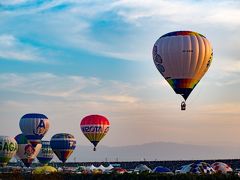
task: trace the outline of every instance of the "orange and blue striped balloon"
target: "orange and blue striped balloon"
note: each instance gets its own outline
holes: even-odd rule
[[[70,156],[74,150],[76,146],[76,140],[73,135],[65,133],[61,133],[53,135],[50,141],[50,145],[53,151],[62,162],[65,163],[66,161]]]

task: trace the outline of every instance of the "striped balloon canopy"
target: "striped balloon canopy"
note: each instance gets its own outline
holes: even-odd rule
[[[42,146],[42,144],[38,144],[34,147],[30,142],[25,136],[24,134],[18,134],[15,138],[15,139],[17,142],[18,146],[18,150],[16,154],[19,159],[23,162],[26,167],[30,167],[32,163],[38,154]]]
[[[80,127],[83,133],[87,138],[94,146],[94,150],[95,152],[96,148],[97,145],[100,141],[107,133],[109,129],[110,125],[110,124],[107,118],[101,115],[90,115],[85,117],[81,120]]]
[[[41,164],[46,164],[48,163],[53,159],[54,153],[50,145],[50,141],[41,141],[42,147],[37,157],[37,158]]]
[[[49,121],[47,117],[45,115],[36,113],[28,113],[30,114],[25,114],[20,120],[19,125],[22,132],[34,147],[38,144],[41,143],[41,140],[47,132],[49,128]]]
[[[53,151],[59,159],[60,160],[64,163],[66,162],[66,161],[70,156],[74,150],[76,146],[76,140],[74,136],[70,134],[66,133],[61,133],[53,135],[50,141],[50,145]]]
[[[207,71],[212,61],[213,56],[213,52],[212,47],[210,43],[206,37],[196,32],[188,31],[174,31],[166,34],[162,36],[155,42],[152,53],[154,62],[158,70],[161,74],[174,90],[176,94],[180,94],[186,101],[192,91],[196,86]]]
[[[3,167],[7,165],[7,164],[16,153],[18,149],[17,143],[15,139],[11,137],[7,136],[0,136],[0,166]]]

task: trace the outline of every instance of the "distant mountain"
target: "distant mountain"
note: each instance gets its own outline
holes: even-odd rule
[[[94,162],[105,161],[140,161],[144,160],[148,161],[159,160],[185,160],[208,159],[223,159],[240,158],[240,147],[233,147],[225,146],[227,147],[213,146],[194,145],[186,144],[182,144],[162,142],[157,142],[155,143],[150,143],[139,145],[135,145],[118,147],[98,146],[96,152],[93,152],[93,148],[89,146],[77,146],[74,152],[69,159],[68,162],[74,162],[72,161],[83,162],[90,161]]]

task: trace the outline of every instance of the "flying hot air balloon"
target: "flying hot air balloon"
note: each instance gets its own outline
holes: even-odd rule
[[[3,167],[7,165],[7,164],[16,153],[18,148],[17,143],[14,138],[7,136],[0,136],[0,166]]]
[[[41,143],[41,140],[49,129],[49,121],[47,117],[45,115],[41,114],[33,113],[29,113],[31,114],[25,114],[20,120],[20,121],[19,125],[22,132],[34,147],[38,144]]]
[[[26,167],[30,167],[31,164],[38,154],[42,146],[42,144],[38,144],[34,147],[27,138],[22,134],[20,134],[16,136],[15,139],[17,142],[18,146],[18,150],[16,154],[19,159],[23,162]]]
[[[80,124],[80,127],[83,133],[87,138],[94,146],[94,152],[96,149],[96,147],[99,142],[107,133],[109,129],[110,125],[110,124],[107,118],[101,115],[90,115],[83,118]]]
[[[70,156],[74,150],[76,146],[76,140],[73,135],[65,133],[61,133],[53,135],[50,141],[50,145],[53,151],[62,162],[65,163],[66,161]]]
[[[152,53],[154,62],[158,70],[161,74],[174,90],[176,94],[180,94],[184,99],[181,105],[181,109],[185,110],[186,106],[185,102],[192,91],[196,86],[207,71],[212,61],[213,51],[210,43],[206,37],[196,32],[188,31],[174,31],[166,34],[162,36],[155,42]]]
[[[46,164],[50,162],[53,158],[53,151],[50,145],[50,141],[41,141],[42,147],[38,155],[37,154],[37,158],[41,164]]]

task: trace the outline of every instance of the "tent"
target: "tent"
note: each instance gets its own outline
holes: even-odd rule
[[[101,166],[97,167],[97,169],[102,171],[103,173],[106,169],[103,165],[99,165]]]
[[[158,166],[154,168],[153,172],[156,173],[162,173],[173,174],[173,173],[169,168],[160,166]]]
[[[51,166],[45,165],[47,166],[38,167],[34,169],[32,173],[35,174],[48,174],[57,172],[57,169]]]
[[[205,162],[194,162],[196,163],[192,163],[184,166],[180,169],[180,173],[186,173],[201,174],[211,174],[215,173],[215,171],[211,166],[211,165]]]
[[[139,164],[139,165],[135,167],[134,172],[141,172],[139,173],[144,172],[151,172],[152,170],[150,168],[143,164]]]
[[[105,167],[105,170],[110,170],[114,168],[114,165],[113,167],[110,163],[109,166]]]
[[[225,174],[233,172],[233,169],[228,165],[222,162],[216,162],[211,165],[216,172],[220,173]]]
[[[86,169],[92,171],[96,169],[98,169],[93,165],[89,166],[87,166]]]

